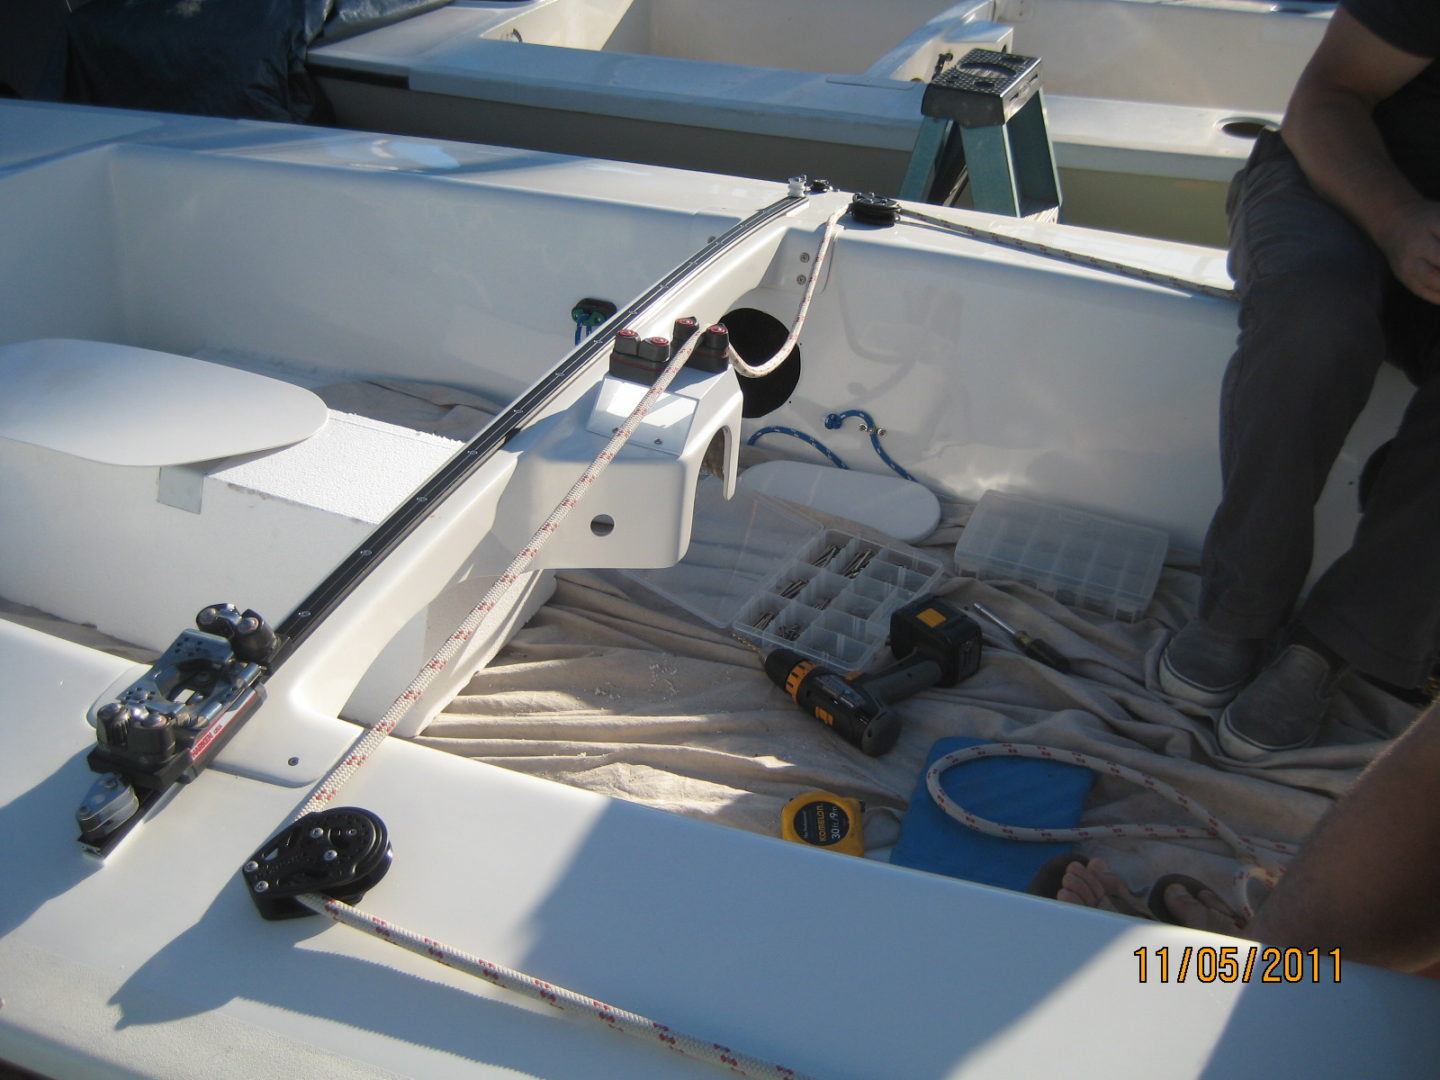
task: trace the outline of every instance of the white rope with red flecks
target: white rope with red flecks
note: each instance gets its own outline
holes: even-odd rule
[[[499,610],[501,603],[558,528],[620,451],[693,353],[702,336],[694,333],[679,349],[623,423],[483,597],[380,718],[318,784],[291,822],[332,803],[346,782],[366,763],[438,676]],[[724,1067],[741,1076],[806,1079],[799,1073],[672,1030],[649,1019],[491,963],[396,926],[341,902],[312,893],[296,897],[301,904],[347,925],[369,931],[390,942],[556,1007],[588,1014],[625,1033],[656,1040],[678,1052]],[[827,220],[791,332],[778,352],[763,364],[749,365],[731,348],[728,358],[737,371],[747,377],[761,377],[781,365],[799,338],[824,263],[838,229],[843,209]]]
[[[788,357],[799,340],[817,284],[835,236],[839,230],[841,220],[849,210],[845,208],[833,213],[825,225],[791,330],[785,341],[768,361],[753,365],[744,360],[732,346],[728,352],[728,359],[739,375],[748,378],[760,378],[777,369]]]
[[[1032,842],[1055,842],[1118,839],[1181,839],[1225,841],[1240,858],[1241,868],[1235,877],[1240,910],[1247,920],[1255,915],[1245,887],[1254,879],[1273,889],[1284,871],[1261,857],[1258,849],[1262,847],[1287,856],[1298,852],[1292,845],[1241,836],[1198,803],[1170,785],[1139,770],[1073,751],[1034,745],[1003,743],[991,743],[959,749],[935,760],[926,772],[926,786],[937,805],[951,818],[979,832],[1004,839]],[[1120,824],[1067,828],[1044,828],[1006,825],[979,817],[953,801],[942,788],[940,778],[950,768],[976,760],[1008,757],[1033,758],[1083,767],[1092,771],[1132,782],[1181,807],[1204,823],[1202,828],[1163,824]]]
[[[807,1080],[803,1075],[787,1067],[753,1058],[723,1045],[693,1038],[638,1014],[624,1010],[452,948],[434,940],[334,900],[310,895],[297,898],[307,907],[338,922],[368,932],[392,944],[487,981],[501,988],[524,995],[559,1010],[599,1021],[611,1029],[651,1041],[683,1055],[709,1061],[741,1076],[782,1080]]]

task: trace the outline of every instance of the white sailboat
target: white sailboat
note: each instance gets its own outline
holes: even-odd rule
[[[976,48],[1037,57],[1066,220],[1076,224],[1208,244],[1224,244],[1224,191],[1261,127],[1277,123],[1295,79],[1325,30],[1333,4],[1242,0],[890,0],[883,4],[834,0],[708,4],[682,0],[460,0],[442,9],[310,51],[309,64],[345,126],[591,155],[780,180],[799,174],[827,177],[846,190],[924,197],[907,181],[926,113],[925,84]]]
[[[1151,688],[1157,644],[1186,613],[1193,553],[1218,492],[1213,410],[1235,323],[1220,251],[926,207],[856,206],[844,192],[429,139],[0,101],[0,597],[0,746],[0,1060],[44,1076],[700,1077],[718,1074],[697,1047],[734,1072],[838,1078],[1007,1076],[1430,1075],[1437,1048],[1434,983],[1321,956],[1266,957],[1251,944],[896,865],[884,854],[938,737],[1063,745],[1153,772],[1251,836],[1298,844],[1325,805],[1414,710],[1367,684],[1346,685],[1324,745],[1262,768],[1221,764],[1208,721]],[[1069,675],[1037,663],[988,630],[975,673],[902,702],[896,746],[872,757],[794,706],[727,625],[706,622],[667,567],[723,541],[728,506],[774,509],[745,522],[760,578],[817,532],[841,531],[917,579],[959,605],[979,601],[1066,653]],[[1162,531],[1170,551],[1153,599],[1118,619],[1023,582],[959,574],[953,553],[972,507],[991,490]],[[320,806],[352,808],[367,846],[334,890],[363,913],[364,933],[324,918],[262,919],[275,852],[318,788]],[[869,477],[933,499],[944,516],[909,540],[873,495],[839,518],[755,495],[756,456],[812,468],[824,460],[805,442],[764,427],[802,433]],[[675,336],[676,320],[732,324],[734,350],[760,360],[809,296],[797,357],[761,379],[686,366],[642,419],[629,412],[646,387],[611,370],[671,368],[616,342]],[[778,838],[785,798],[818,786],[863,799],[873,858],[853,858]],[[1399,377],[1381,383],[1336,472],[1318,520],[1322,563],[1353,527],[1355,478],[1406,398]],[[1221,887],[1242,861],[1226,844],[1205,840],[1095,842],[1138,887],[1182,858]],[[1082,810],[1091,827],[1170,811],[1101,781]],[[479,601],[489,604],[438,664],[430,659]],[[497,988],[499,966],[523,973],[533,999]],[[448,964],[393,947],[403,930]],[[641,1016],[642,1038],[621,1038],[619,1009]],[[336,791],[331,768],[353,756],[362,766]],[[358,840],[316,827],[350,859]],[[866,411],[868,431],[827,416]],[[301,865],[319,887],[330,860]],[[606,458],[616,428],[638,432]],[[829,468],[826,492],[854,482]]]

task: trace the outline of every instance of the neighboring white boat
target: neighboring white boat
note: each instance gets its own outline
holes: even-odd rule
[[[782,180],[795,174],[827,177],[845,190],[900,194],[922,119],[923,82],[976,46],[1038,57],[1066,220],[1076,224],[1223,246],[1225,189],[1261,125],[1278,123],[1294,80],[1322,35],[1334,4],[1245,0],[834,0],[710,4],[680,0],[459,0],[445,9],[311,51],[308,61],[345,126],[511,145]]]
[[[721,1074],[675,1050],[684,1031],[753,1076],[741,1053],[825,1078],[1429,1076],[1440,1051],[1434,982],[1300,954],[1218,973],[1250,944],[813,848],[718,823],[823,782],[899,811],[935,734],[1045,738],[1154,770],[1245,830],[1296,843],[1384,732],[1259,768],[1218,771],[1206,718],[1179,712],[1145,685],[1156,642],[1185,612],[1185,569],[1217,497],[1214,406],[1235,323],[1225,281],[1221,251],[929,208],[936,221],[843,218],[850,196],[759,181],[419,138],[0,101],[0,693],[0,998],[0,1060],[45,1076],[690,1078]],[[893,551],[949,558],[967,505],[994,488],[1165,530],[1173,554],[1155,601],[1135,624],[1075,612],[1033,588],[957,579],[947,561],[932,586],[987,603],[1066,650],[1077,674],[1041,669],[993,636],[971,681],[912,699],[896,749],[872,759],[798,711],[729,635],[591,568],[665,568],[716,535],[692,516],[702,470],[730,485],[765,426],[804,433],[882,480],[872,440],[949,508],[941,531]],[[276,836],[362,732],[409,695],[420,700],[335,798],[382,821],[395,853],[387,874],[374,845],[346,887],[374,934],[316,919],[264,921],[252,901]],[[656,337],[684,316],[732,321],[740,351],[765,352],[759,327],[788,323],[813,287],[798,358],[743,388],[731,370],[684,370],[602,475],[578,485],[644,388],[606,375],[620,329]],[[1387,375],[1338,466],[1317,525],[1331,552],[1354,525],[1353,481],[1406,397]],[[202,772],[128,805],[92,768],[140,771],[168,702]],[[1103,849],[1137,878],[1193,849],[1228,873],[1236,859],[1210,843],[1121,841]],[[553,534],[443,671],[429,656],[542,534]],[[453,969],[455,949],[525,972],[541,1000],[513,996]],[[666,1024],[643,1039],[620,1039],[613,1010],[577,1020],[555,985]],[[1393,725],[1409,715],[1376,689],[1348,687],[1344,715]],[[662,764],[690,754],[755,774],[752,790],[677,765],[661,791]],[[753,447],[805,464],[812,449],[776,432]],[[143,697],[148,659],[179,641],[175,667]],[[452,967],[394,948],[404,926]],[[849,408],[874,414],[867,433],[823,421]],[[585,323],[586,301],[611,300],[619,313],[599,327]],[[551,530],[551,509],[582,488],[572,514]],[[486,718],[528,729],[492,738]],[[246,608],[280,633],[275,652]],[[994,242],[1044,243],[1048,256]]]

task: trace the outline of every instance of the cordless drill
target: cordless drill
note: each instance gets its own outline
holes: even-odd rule
[[[891,705],[932,686],[949,687],[972,674],[978,668],[981,645],[980,627],[956,607],[936,597],[927,597],[895,610],[890,619],[890,647],[897,663],[871,676],[838,673],[788,649],[775,649],[764,658],[765,671],[797,704],[870,756],[880,756],[895,744],[901,723]]]

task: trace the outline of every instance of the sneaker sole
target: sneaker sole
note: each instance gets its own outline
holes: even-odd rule
[[[1171,667],[1167,650],[1160,658],[1157,674],[1160,689],[1169,696],[1208,708],[1216,709],[1226,706],[1248,682],[1248,678],[1229,687],[1217,688],[1202,687],[1186,679]]]
[[[1234,760],[1252,762],[1271,754],[1308,747],[1314,740],[1313,734],[1305,739],[1288,745],[1270,746],[1255,741],[1237,730],[1231,722],[1231,711],[1227,708],[1222,714],[1217,724],[1216,735],[1222,754]]]

